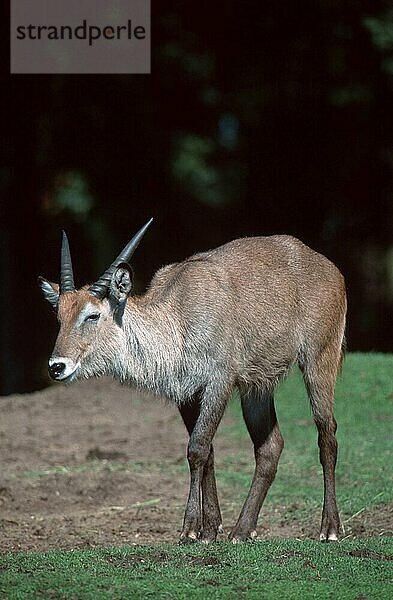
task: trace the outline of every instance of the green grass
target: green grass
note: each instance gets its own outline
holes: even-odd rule
[[[226,598],[290,599],[294,598],[387,599],[392,597],[393,565],[392,540],[383,539],[324,545],[317,542],[260,542],[235,546],[228,543],[182,547],[163,545],[153,547],[117,548],[71,552],[50,552],[43,554],[15,554],[0,556],[0,591],[8,600],[16,600],[42,598],[83,600],[141,598],[189,599],[202,597],[207,599]]]
[[[142,546],[68,552],[56,551],[45,553],[8,553],[0,556],[0,596],[11,600],[43,598],[87,600],[141,598],[265,598],[269,599],[320,598],[363,600],[393,598],[393,537],[377,537],[344,541],[327,545],[312,541],[264,541],[236,546],[226,543],[182,547],[166,545]],[[337,386],[335,414],[339,425],[338,436],[340,448],[337,474],[339,507],[344,525],[357,513],[377,509],[392,499],[393,356],[376,354],[353,354],[348,357]],[[296,372],[281,387],[277,395],[277,410],[286,445],[277,475],[262,513],[270,521],[275,519],[274,506],[284,507],[285,518],[307,521],[311,515],[320,514],[322,501],[322,482],[316,440],[316,433],[301,377]],[[219,488],[224,488],[240,507],[240,497],[246,494],[252,469],[251,454],[246,452],[247,434],[241,420],[239,403],[234,399],[229,408],[230,424],[222,427],[220,435],[227,437],[234,452],[219,462],[218,474]],[[157,471],[177,473],[186,467],[156,462]],[[141,468],[139,464],[114,464],[112,469]],[[47,476],[51,471],[24,476]],[[69,469],[65,467],[55,472],[68,474]],[[386,530],[392,530],[393,523],[386,523]],[[87,468],[100,468],[94,462]]]

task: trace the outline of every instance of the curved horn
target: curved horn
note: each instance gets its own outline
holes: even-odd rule
[[[61,255],[61,264],[60,287],[60,294],[67,292],[75,291],[73,272],[72,264],[69,245],[66,233],[63,230],[62,234]]]
[[[99,298],[103,299],[108,291],[112,276],[117,266],[122,262],[128,262],[139,244],[146,231],[151,224],[153,220],[152,217],[135,235],[111,265],[99,279],[89,289],[90,293]]]

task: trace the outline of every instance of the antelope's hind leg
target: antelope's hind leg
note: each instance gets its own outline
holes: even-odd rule
[[[258,517],[264,500],[276,473],[279,460],[284,444],[279,428],[275,411],[273,393],[252,388],[240,392],[243,415],[254,446],[255,463],[255,470],[250,489],[237,522],[229,537],[235,543],[255,538]]]
[[[318,443],[320,451],[320,461],[323,468],[324,486],[324,500],[320,534],[320,541],[337,541],[340,527],[339,515],[336,502],[335,481],[335,471],[337,456],[337,443],[335,434],[337,426],[333,413],[334,395],[334,390],[341,357],[341,347],[333,344],[328,346],[316,357],[307,357],[305,361],[301,366],[313,413],[314,419],[318,432]]]
[[[180,539],[181,543],[193,542],[199,539],[204,542],[210,542],[215,540],[218,532],[222,527],[222,521],[217,492],[214,468],[214,451],[213,446],[210,442],[210,447],[207,460],[202,468],[202,477],[200,474],[200,469],[193,473],[192,464],[190,463],[191,484],[190,489],[190,495],[184,520],[183,529]],[[191,401],[183,405],[179,408],[182,417],[191,438],[200,413],[200,396],[196,395]],[[196,485],[199,489],[199,495],[195,488]],[[197,480],[194,484],[193,490],[193,478]],[[199,518],[194,516],[199,512]]]

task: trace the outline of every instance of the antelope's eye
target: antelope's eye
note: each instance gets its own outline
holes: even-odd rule
[[[87,316],[86,315],[85,322],[91,322],[98,321],[99,317],[100,317],[100,313],[94,313]]]

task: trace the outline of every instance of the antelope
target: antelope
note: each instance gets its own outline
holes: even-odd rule
[[[283,444],[274,406],[274,389],[297,362],[302,372],[317,429],[324,484],[324,502],[319,536],[321,541],[337,541],[340,525],[335,492],[335,470],[337,453],[336,426],[333,410],[335,381],[343,359],[346,310],[345,279],[331,261],[288,234],[238,239],[158,270],[144,295],[133,295],[133,273],[128,262],[151,223],[152,218],[136,234],[97,282],[76,290],[67,235],[62,236],[60,285],[40,277],[39,281],[44,297],[56,311],[60,327],[49,365],[49,374],[55,381],[70,382],[78,379],[109,375],[120,381],[168,398],[177,405],[189,435],[187,455],[190,474],[190,485],[180,542],[214,541],[222,523],[215,478],[213,439],[232,392],[236,387],[240,396],[243,416],[254,447],[255,470],[249,491],[237,522],[228,536],[234,543],[254,539],[260,510],[276,472]]]

